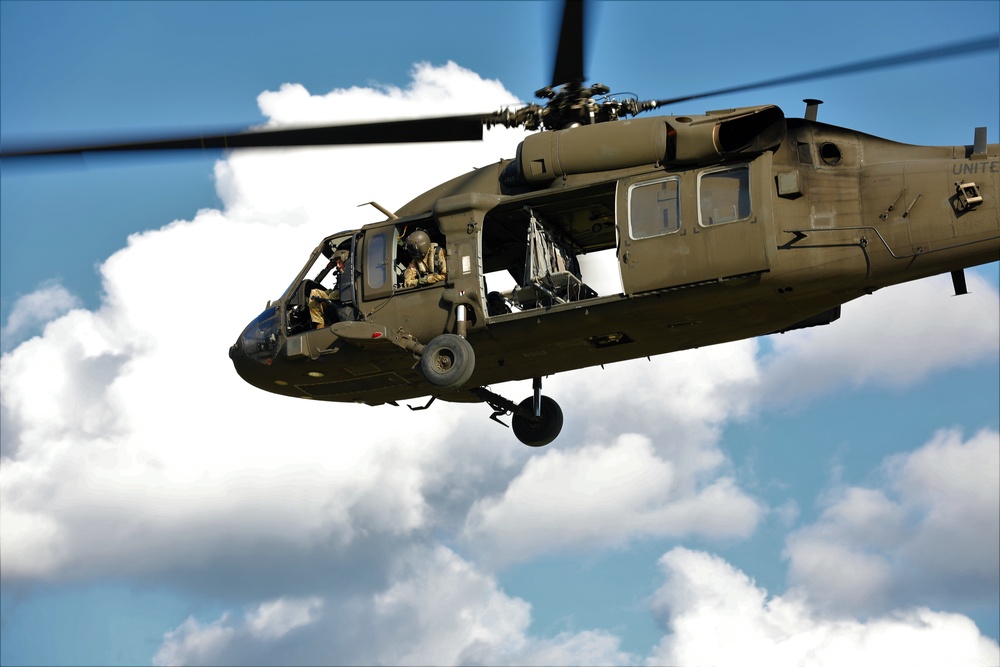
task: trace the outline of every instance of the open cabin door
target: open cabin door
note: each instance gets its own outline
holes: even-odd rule
[[[620,242],[619,257],[623,288],[629,294],[714,281],[768,270],[764,234],[752,192],[751,164],[739,164],[680,173],[649,175],[624,179],[618,184],[617,215]]]

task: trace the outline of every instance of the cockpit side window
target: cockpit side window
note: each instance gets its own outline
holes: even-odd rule
[[[437,222],[431,218],[390,223],[366,229],[363,254],[364,298],[368,300],[387,298],[399,290],[412,289],[443,283],[446,273],[446,239],[439,229]],[[427,253],[417,260],[412,257],[408,247],[409,240],[416,233],[422,240],[418,245]],[[413,279],[411,284],[407,284],[408,274]]]
[[[392,268],[394,251],[397,244],[397,234],[394,226],[370,232],[367,245],[367,253],[365,271],[367,285],[370,290],[382,290],[392,279]]]

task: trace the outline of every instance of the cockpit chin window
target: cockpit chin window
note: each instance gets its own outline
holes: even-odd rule
[[[247,326],[241,335],[237,345],[242,355],[260,363],[266,363],[275,356],[279,340],[280,322],[280,315],[277,307],[273,306],[268,308],[263,312]]]

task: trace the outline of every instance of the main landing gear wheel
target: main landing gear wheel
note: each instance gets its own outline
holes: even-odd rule
[[[431,340],[421,354],[420,363],[421,371],[429,383],[441,389],[451,390],[463,386],[470,378],[475,368],[475,356],[472,347],[466,339],[454,334],[442,334]]]
[[[514,433],[520,442],[531,447],[540,447],[548,444],[557,438],[563,425],[563,414],[557,402],[543,394],[540,398],[540,417],[534,417],[534,398],[530,397],[521,402],[512,418],[511,426]],[[521,415],[528,414],[533,416],[527,417]]]

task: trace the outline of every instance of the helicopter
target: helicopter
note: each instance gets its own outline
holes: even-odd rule
[[[74,151],[244,147],[478,139],[490,124],[538,131],[522,140],[516,155],[445,182],[394,211],[372,204],[384,219],[324,237],[286,289],[239,336],[228,352],[240,377],[256,387],[292,397],[382,405],[428,397],[427,408],[436,400],[486,403],[496,421],[509,414],[514,435],[529,447],[549,444],[560,434],[564,415],[555,400],[541,393],[543,377],[565,371],[834,322],[843,303],[890,285],[950,271],[958,294],[965,291],[963,269],[999,259],[1000,227],[996,203],[1000,150],[978,129],[967,146],[917,148],[819,122],[817,101],[808,101],[804,118],[792,118],[770,105],[712,111],[698,115],[638,117],[647,111],[713,94],[652,101],[617,95],[601,84],[584,85],[582,44],[584,3],[567,2],[551,84],[537,92],[544,103],[488,114],[85,147]],[[615,254],[622,291],[602,294],[585,282],[579,260],[600,252]],[[412,248],[422,244],[444,254],[443,279],[408,285]],[[492,391],[493,384],[532,379],[533,393],[518,404]],[[997,49],[996,37],[963,45],[967,48]]]

